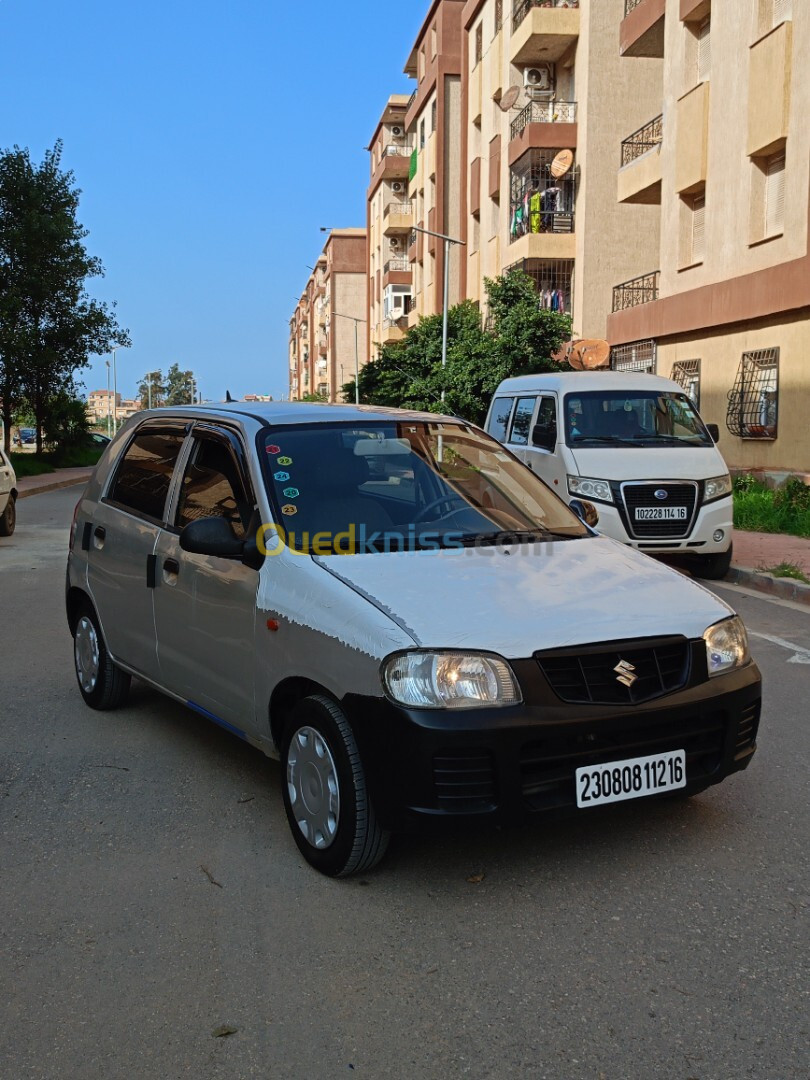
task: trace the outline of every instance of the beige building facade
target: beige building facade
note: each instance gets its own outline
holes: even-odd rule
[[[722,427],[721,448],[732,469],[810,473],[810,396],[807,346],[810,339],[810,76],[803,59],[810,51],[810,8],[797,0],[627,0],[616,43],[626,66],[657,61],[662,70],[662,95],[648,100],[649,123],[624,142],[617,186],[620,203],[647,214],[652,206],[658,216],[658,245],[624,282],[618,275],[608,330],[615,365],[647,365],[663,375],[675,377],[698,398],[703,418]]]

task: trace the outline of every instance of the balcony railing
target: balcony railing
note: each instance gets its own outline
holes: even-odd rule
[[[564,2],[557,2],[557,0],[539,0],[515,0],[512,19],[513,26],[513,30],[517,28],[523,21],[532,7],[556,7],[579,8],[579,0],[564,0]]]
[[[410,96],[406,105],[406,113],[410,109],[417,97],[418,89],[415,89]]]
[[[415,311],[417,307],[417,299],[415,296],[411,296],[410,299],[407,299],[405,304],[407,312]]]
[[[535,123],[576,123],[577,102],[560,102],[530,101],[511,123],[511,140],[517,138],[528,124]]]
[[[413,211],[413,203],[410,201],[392,201],[387,204],[384,209],[383,216],[388,218],[391,214],[404,215],[410,215]]]
[[[655,271],[613,287],[613,300],[612,311],[616,312],[657,300],[659,295],[659,287],[660,271]]]
[[[635,160],[653,148],[661,144],[663,136],[663,116],[659,115],[623,141],[621,145],[621,165],[624,166]]]
[[[406,142],[393,142],[385,144],[382,150],[382,157],[393,156],[399,156],[410,157],[413,150],[413,146]]]
[[[405,328],[404,315],[400,315],[395,317],[388,317],[383,319],[383,327],[387,329],[393,328],[397,328],[401,329]]]
[[[385,275],[390,272],[408,272],[411,268],[410,260],[404,256],[389,259],[384,265],[383,271]]]
[[[625,17],[631,13],[643,0],[625,0],[624,11]]]

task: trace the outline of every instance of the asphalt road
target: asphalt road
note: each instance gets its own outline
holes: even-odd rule
[[[791,1080],[810,1076],[808,977],[808,806],[810,613],[722,588],[745,617],[767,685],[759,751],[750,769],[686,803],[630,802],[550,826],[445,838],[400,838],[381,867],[360,879],[335,883],[307,868],[287,831],[277,764],[197,716],[138,684],[125,710],[104,715],[85,708],[75,685],[62,601],[67,529],[78,488],[33,497],[20,505],[18,533],[0,546],[0,1075],[10,1078],[305,1078],[551,1078],[555,1080]]]

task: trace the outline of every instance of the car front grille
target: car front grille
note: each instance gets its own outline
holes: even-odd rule
[[[615,705],[639,704],[681,689],[688,681],[690,665],[690,645],[685,637],[677,637],[646,642],[617,642],[604,646],[587,646],[536,653],[535,658],[550,686],[561,700],[571,703]],[[620,680],[626,674],[626,680],[635,679],[630,687]]]
[[[620,485],[619,502],[629,535],[636,538],[683,539],[690,535],[694,519],[699,490],[697,483],[625,483]],[[682,508],[686,509],[686,518],[681,520],[667,520],[637,521],[636,508]],[[667,491],[667,498],[662,500],[656,498],[655,491]]]
[[[711,776],[721,764],[725,734],[725,723],[722,714],[708,717],[618,728],[614,730],[600,730],[601,725],[582,731],[553,734],[525,745],[521,751],[520,768],[523,801],[527,809],[535,811],[565,808],[576,805],[575,772],[578,768],[675,750],[684,749],[686,756],[686,775],[690,782]]]
[[[493,753],[489,750],[472,748],[458,751],[449,750],[433,757],[433,773],[436,798],[439,807],[456,813],[475,812],[491,809],[496,805],[496,791]]]

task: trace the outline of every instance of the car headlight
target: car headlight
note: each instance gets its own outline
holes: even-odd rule
[[[586,478],[568,475],[567,480],[569,493],[576,496],[590,500],[596,500],[604,502],[613,503],[613,497],[609,481],[600,479]]]
[[[728,495],[732,493],[732,482],[729,473],[721,476],[716,477],[706,480],[704,484],[704,502],[710,502]]]
[[[520,691],[511,668],[504,660],[490,654],[451,652],[410,651],[390,657],[383,665],[383,682],[390,696],[399,703],[416,708],[470,708],[514,705],[521,701]]]
[[[708,671],[710,677],[732,670],[745,664],[749,659],[749,654],[747,634],[742,621],[739,617],[733,616],[711,626],[704,632],[703,638],[706,644]]]

